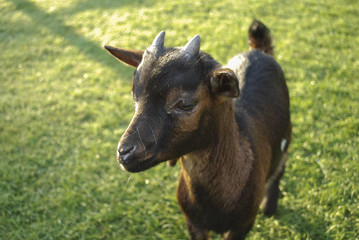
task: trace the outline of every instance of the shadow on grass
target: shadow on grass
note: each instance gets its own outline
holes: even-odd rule
[[[129,69],[121,64],[117,64],[110,55],[106,53],[101,43],[94,42],[75,32],[75,31],[72,27],[67,25],[62,18],[67,17],[71,17],[71,14],[90,8],[117,8],[129,4],[139,4],[142,0],[132,1],[128,0],[111,2],[107,5],[102,1],[93,1],[91,5],[86,2],[81,2],[68,9],[61,13],[61,18],[60,14],[52,13],[47,13],[31,2],[26,0],[12,0],[13,3],[18,11],[21,11],[32,19],[40,27],[48,29],[53,34],[64,38],[67,43],[78,48],[80,52],[101,64],[104,64],[113,68],[117,71],[122,72]]]
[[[136,9],[136,7],[140,8],[140,7],[152,5],[157,2],[154,0],[122,0],[118,1],[108,0],[103,0],[99,1],[81,1],[77,3],[74,4],[73,7],[64,10],[64,13],[74,13],[79,12],[84,10],[95,9],[113,9],[125,6],[126,5],[132,5],[130,6],[134,8],[132,9]]]

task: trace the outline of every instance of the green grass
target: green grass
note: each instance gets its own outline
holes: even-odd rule
[[[130,80],[134,70],[117,62],[100,47],[105,43],[126,48],[145,49],[160,30],[166,30],[166,46],[180,46],[197,33],[202,37],[202,48],[223,64],[237,53],[247,49],[247,29],[254,16],[270,26],[276,44],[275,55],[285,71],[290,92],[293,129],[293,137],[287,169],[281,185],[283,195],[280,199],[278,213],[269,219],[260,213],[248,239],[359,239],[359,81],[359,17],[359,1],[340,1],[289,1],[281,0],[261,1],[197,0],[167,1],[144,0],[60,1],[0,0],[0,239],[188,239],[183,218],[175,198],[179,167],[169,168],[164,164],[139,174],[130,174],[120,170],[115,160],[115,154],[117,143],[132,117],[133,109],[130,91]]]

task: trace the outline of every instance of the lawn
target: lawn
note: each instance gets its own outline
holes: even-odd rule
[[[260,213],[248,239],[311,239],[316,240],[359,239],[359,34],[359,2],[354,0],[333,1],[315,0],[294,1],[290,0],[250,1],[181,0],[175,1],[133,0],[116,0],[88,1],[0,0],[0,239],[188,239],[184,220],[176,201],[176,189],[180,165],[169,169],[164,163],[143,173],[131,174],[120,170],[115,159],[117,143],[131,119],[134,109],[130,92],[133,69],[120,64],[102,48],[103,44],[135,49],[145,49],[160,30],[166,30],[166,46],[182,46],[197,33],[202,40],[201,48],[223,64],[238,52],[247,50],[247,29],[253,18],[258,18],[270,28],[275,39],[275,56],[285,72],[290,93],[293,136],[287,168],[281,186],[282,193],[277,214],[269,218]],[[214,239],[221,237],[213,234]]]

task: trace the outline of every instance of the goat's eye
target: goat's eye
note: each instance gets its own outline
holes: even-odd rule
[[[197,101],[193,100],[181,100],[176,104],[176,108],[181,110],[184,111],[190,111],[197,105]]]

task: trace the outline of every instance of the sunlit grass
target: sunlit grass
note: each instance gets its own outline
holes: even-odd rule
[[[270,218],[259,215],[248,239],[358,239],[359,233],[358,185],[359,181],[359,107],[359,62],[358,58],[359,46],[359,5],[357,1],[241,1],[161,1],[143,0],[59,1],[0,0],[0,220],[0,239],[188,239],[183,217],[177,205],[175,196],[179,167],[169,168],[163,164],[140,174],[130,174],[119,170],[114,157],[118,140],[131,119],[133,111],[130,90],[130,81],[133,69],[120,64],[101,48],[104,43],[126,48],[145,49],[160,30],[166,30],[166,46],[180,46],[196,34],[201,34],[202,48],[223,64],[237,53],[247,49],[247,27],[255,16],[269,26],[275,39],[275,55],[285,71],[290,92],[293,129],[293,138],[287,170],[281,185],[282,192],[277,215]]]

